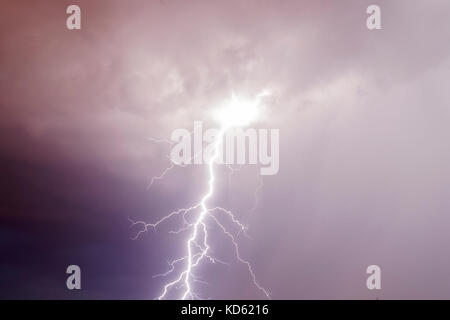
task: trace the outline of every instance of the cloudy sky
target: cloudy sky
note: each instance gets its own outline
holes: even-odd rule
[[[450,90],[450,4],[447,0],[305,1],[246,0],[238,1],[156,1],[80,0],[82,30],[66,29],[66,8],[74,1],[48,0],[2,0],[0,7],[0,173],[0,298],[99,298],[152,299],[161,292],[165,279],[152,277],[167,270],[167,261],[178,257],[184,235],[172,236],[163,229],[146,233],[136,240],[131,240],[138,230],[131,228],[128,218],[153,222],[173,210],[194,204],[206,188],[206,166],[176,168],[148,190],[149,181],[168,167],[168,145],[152,143],[149,138],[167,139],[175,128],[191,129],[195,120],[208,121],[212,109],[234,93],[251,96],[265,89],[272,91],[259,127],[280,129],[280,169],[277,175],[263,177],[255,204],[254,192],[259,184],[256,166],[246,166],[230,177],[221,167],[214,202],[232,209],[248,227],[249,238],[242,237],[242,254],[253,264],[258,280],[276,299],[331,299],[450,298],[450,125]],[[263,298],[241,265],[233,263],[229,266],[207,266],[198,273],[209,285],[199,284],[197,290],[205,298]],[[66,266],[77,263],[82,269],[82,291],[66,290]],[[381,7],[382,30],[366,29],[366,7],[375,3]],[[367,265],[380,265],[382,273],[382,290],[366,289]],[[218,254],[233,262],[226,245],[218,235]]]

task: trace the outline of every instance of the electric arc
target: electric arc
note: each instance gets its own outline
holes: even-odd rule
[[[207,190],[199,197],[199,201],[190,207],[179,209],[170,213],[153,223],[147,223],[143,221],[134,221],[130,219],[132,226],[140,226],[141,228],[133,239],[137,239],[141,234],[151,229],[155,229],[165,223],[169,223],[174,219],[181,219],[183,226],[170,232],[176,234],[186,231],[189,235],[183,244],[185,255],[168,262],[169,268],[166,272],[154,276],[170,277],[175,274],[174,278],[166,283],[157,299],[165,299],[173,295],[172,291],[177,292],[181,290],[178,299],[202,299],[195,289],[195,283],[201,282],[195,271],[202,263],[217,263],[228,264],[213,255],[209,239],[213,237],[209,224],[213,224],[218,227],[229,240],[234,250],[235,259],[246,266],[252,283],[264,297],[270,298],[269,292],[258,282],[251,263],[242,257],[237,239],[218,217],[220,215],[245,234],[247,228],[238,219],[232,211],[222,207],[210,205],[209,201],[215,192],[216,175],[215,168],[220,152],[220,143],[228,130],[234,127],[242,127],[247,126],[258,119],[261,99],[269,94],[265,90],[253,99],[244,99],[233,94],[230,100],[214,112],[214,118],[221,125],[213,141],[213,151],[206,163],[208,172]],[[160,175],[152,178],[149,187],[156,181],[162,179],[175,166],[172,162]],[[158,143],[172,143],[167,140],[150,139]]]

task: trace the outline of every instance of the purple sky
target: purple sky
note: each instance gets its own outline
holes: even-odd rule
[[[255,0],[239,1],[120,1],[116,0],[76,1],[82,11],[82,30],[66,30],[66,7],[74,1],[3,0],[0,5],[0,194],[0,298],[154,298],[160,291],[164,280],[151,277],[167,269],[166,261],[179,253],[179,242],[162,230],[145,234],[136,241],[129,240],[135,230],[129,228],[128,217],[153,222],[172,210],[194,204],[205,189],[205,167],[178,168],[148,191],[149,180],[167,167],[167,148],[150,142],[147,138],[168,138],[175,128],[192,128],[193,120],[206,120],[211,109],[233,91],[249,96],[268,88],[272,91],[266,119],[260,127],[280,129],[280,172],[275,176],[265,176],[256,210],[249,215],[257,182],[255,166],[248,166],[228,184],[227,175],[222,175],[215,201],[233,208],[249,226],[251,240],[243,238],[243,253],[252,262],[259,281],[278,299],[320,298],[329,299],[450,298],[450,146],[450,90],[450,2],[446,0],[296,1]],[[214,298],[262,298],[240,266],[220,267],[203,270],[211,286],[201,289],[203,294]],[[65,289],[65,267],[76,263],[82,268],[82,291],[76,292]],[[366,27],[366,6],[376,3],[381,6],[382,30],[369,31]],[[375,263],[382,269],[382,290],[367,290],[365,269]]]

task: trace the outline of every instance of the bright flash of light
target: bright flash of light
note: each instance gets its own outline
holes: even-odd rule
[[[237,96],[233,93],[230,99],[225,103],[223,107],[215,111],[214,116],[215,119],[221,126],[226,128],[231,127],[239,127],[246,126],[253,122],[257,121],[260,114],[260,109],[261,99],[265,96],[269,95],[268,91],[264,91],[259,94],[253,99],[245,98]]]
[[[254,100],[240,98],[233,94],[230,100],[225,104],[224,108],[215,111],[215,118],[220,123],[221,127],[214,140],[214,153],[207,161],[208,173],[208,186],[207,190],[196,204],[188,208],[183,208],[168,214],[154,223],[130,220],[133,227],[138,225],[142,228],[133,239],[137,239],[141,234],[151,228],[155,229],[164,223],[170,223],[171,219],[179,218],[183,223],[183,227],[169,232],[176,234],[189,231],[189,235],[184,244],[185,255],[168,262],[170,270],[157,276],[170,277],[173,273],[177,274],[173,280],[167,282],[164,286],[162,292],[157,298],[162,299],[167,298],[171,290],[182,289],[181,299],[193,299],[200,298],[195,289],[195,284],[203,282],[195,272],[199,265],[206,262],[228,264],[213,256],[209,239],[215,237],[211,230],[211,225],[215,225],[229,240],[234,249],[234,256],[236,260],[246,266],[253,284],[266,298],[270,298],[268,291],[260,285],[257,280],[251,264],[241,256],[237,237],[241,232],[245,234],[246,228],[236,217],[232,212],[224,208],[209,206],[208,202],[214,194],[216,180],[215,163],[219,156],[221,143],[228,129],[235,127],[245,126],[258,119],[260,105],[262,97],[267,96],[269,92],[265,91],[257,95]],[[236,237],[217,216],[221,215],[240,230]],[[159,176],[153,178],[151,184],[156,180],[163,179],[167,172],[173,168],[172,164]],[[152,139],[156,142],[170,142]]]

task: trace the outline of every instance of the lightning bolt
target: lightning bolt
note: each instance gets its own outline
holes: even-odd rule
[[[220,154],[221,142],[230,126],[224,123],[214,139],[214,152],[207,162],[208,172],[208,189],[201,197],[200,201],[191,207],[179,209],[168,214],[154,223],[147,223],[143,221],[136,221],[129,219],[132,227],[140,226],[141,228],[132,239],[135,240],[150,229],[156,230],[160,225],[170,222],[173,218],[182,218],[183,226],[175,230],[171,230],[170,233],[177,234],[189,231],[190,234],[185,243],[185,255],[168,262],[169,268],[166,272],[153,276],[156,277],[166,277],[177,272],[175,279],[166,283],[157,299],[166,299],[172,291],[183,289],[178,299],[196,299],[201,297],[194,291],[195,283],[205,283],[195,273],[196,267],[205,262],[218,263],[226,265],[230,264],[213,256],[210,244],[210,224],[213,223],[229,240],[234,250],[235,259],[246,267],[252,283],[266,298],[270,299],[270,294],[257,280],[254,270],[250,262],[242,257],[237,237],[242,233],[248,237],[246,232],[247,227],[241,223],[231,211],[221,207],[209,207],[208,202],[214,194],[216,181],[215,164]],[[176,166],[172,162],[160,175],[153,177],[148,187],[150,188],[157,180],[163,179],[168,172]],[[219,214],[239,230],[235,237],[218,217]],[[173,142],[166,140],[148,139],[154,142],[172,144]],[[254,192],[255,200],[254,210],[257,204],[257,192],[262,185]],[[236,170],[228,166],[232,173]]]
[[[181,216],[185,225],[177,230],[169,231],[172,233],[179,233],[184,231],[191,230],[191,234],[185,243],[187,255],[168,262],[170,269],[166,272],[155,276],[161,276],[166,277],[175,272],[178,264],[185,263],[185,267],[174,280],[167,283],[164,287],[162,292],[156,299],[162,299],[166,298],[171,288],[181,285],[184,289],[181,299],[194,299],[200,297],[193,290],[193,283],[199,281],[194,274],[194,269],[204,260],[214,263],[228,264],[214,257],[210,253],[211,249],[208,243],[208,227],[206,223],[208,220],[216,224],[219,228],[231,242],[234,248],[235,259],[246,266],[254,286],[263,293],[266,298],[270,298],[270,294],[257,280],[253,269],[250,263],[242,257],[237,239],[220,221],[215,215],[215,213],[220,213],[226,218],[239,228],[239,232],[246,234],[247,227],[242,224],[232,212],[221,207],[208,208],[207,202],[214,194],[215,177],[214,164],[219,155],[219,145],[229,127],[223,126],[215,138],[214,143],[214,152],[207,163],[209,176],[207,192],[202,197],[200,202],[191,207],[177,210],[170,213],[154,223],[147,223],[143,221],[135,221],[130,219],[131,226],[140,226],[143,228],[131,239],[135,240],[139,238],[142,233],[146,232],[150,229],[156,230],[157,227],[177,216]],[[157,180],[161,179],[175,166],[172,164],[158,176],[152,178],[149,188]],[[192,223],[188,221],[187,216],[197,210],[201,210]],[[169,141],[161,140],[152,140],[155,142],[161,142],[170,143]]]

